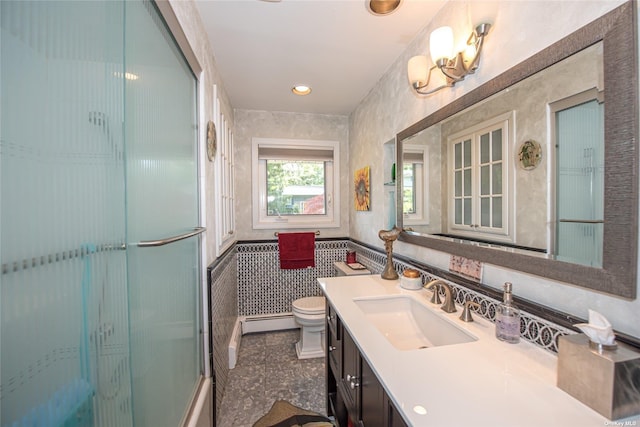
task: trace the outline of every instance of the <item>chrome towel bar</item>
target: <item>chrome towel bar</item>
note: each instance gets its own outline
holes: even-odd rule
[[[316,236],[319,236],[320,234],[320,230],[316,230],[315,233]],[[277,237],[279,234],[279,232],[274,232],[274,236]]]

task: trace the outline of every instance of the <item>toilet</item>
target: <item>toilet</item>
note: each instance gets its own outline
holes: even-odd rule
[[[299,359],[303,359],[320,357],[324,357],[325,306],[325,297],[319,296],[296,299],[292,304],[292,310],[295,321],[300,327],[300,338],[296,345],[296,352]]]

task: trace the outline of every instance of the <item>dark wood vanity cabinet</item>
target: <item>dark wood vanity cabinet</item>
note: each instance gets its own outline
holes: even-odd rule
[[[370,366],[363,358],[361,358],[360,383],[360,394],[361,398],[360,405],[360,419],[363,426],[370,427],[386,427],[390,426],[387,419],[388,408],[390,401],[388,404],[384,390]]]
[[[388,403],[388,407],[389,413],[388,411],[389,426],[394,427],[408,427],[404,420],[395,407],[391,402]]]
[[[336,314],[332,307],[327,302],[326,309],[327,321],[325,335],[326,333],[326,380],[327,414],[332,415],[338,420],[346,420],[347,416],[346,404],[344,402],[343,393],[338,393],[338,384],[342,378],[342,327]],[[341,425],[346,426],[346,421]]]
[[[335,417],[336,425],[340,427],[408,427],[386,394],[380,382],[370,366],[360,353],[354,341],[329,303],[327,303],[326,311],[327,315],[326,344],[328,350],[326,354],[327,402],[327,414]]]
[[[327,302],[326,310],[327,316],[326,339],[327,368],[331,367],[337,378],[341,378],[342,374],[342,337],[341,324],[339,324],[339,320],[335,312]]]

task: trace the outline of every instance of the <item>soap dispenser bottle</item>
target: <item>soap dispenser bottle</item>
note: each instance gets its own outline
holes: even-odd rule
[[[497,339],[510,343],[518,343],[520,339],[520,314],[518,309],[512,304],[512,284],[508,282],[504,284],[504,289],[503,302],[496,307],[495,324],[495,333]]]

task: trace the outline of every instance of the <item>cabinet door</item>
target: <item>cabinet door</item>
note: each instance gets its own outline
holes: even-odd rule
[[[337,339],[333,333],[329,332],[327,336],[327,356],[330,368],[333,372],[336,378],[342,378],[342,345],[341,341]]]
[[[347,331],[343,328],[343,338],[342,336],[343,350],[342,389],[345,395],[344,400],[350,416],[353,422],[357,422],[360,418],[359,413],[359,405],[360,405],[358,393],[359,388],[360,358],[359,352],[352,338]]]
[[[408,426],[395,408],[395,407],[391,406],[390,415],[390,422],[389,426],[392,427],[408,427]]]
[[[385,394],[385,405],[388,409],[388,421],[386,425],[390,427],[408,427],[407,423],[404,420],[396,408]]]
[[[335,417],[337,426],[347,425],[346,421],[347,417],[343,394],[338,391],[338,384],[341,380],[342,376],[342,354],[341,325],[332,307],[327,302],[326,309],[327,316],[326,339],[325,345],[328,350],[326,354],[325,364],[326,376],[327,414]]]
[[[342,340],[341,338],[342,334],[340,321],[332,307],[327,302],[326,312],[328,313],[327,318],[326,346],[327,350],[327,359],[328,365],[332,370],[335,378],[342,378]]]
[[[331,332],[335,335],[337,339],[341,339],[341,331],[339,331],[339,318],[334,309],[327,301],[326,306],[326,311],[328,327]]]
[[[361,425],[365,427],[381,427],[385,426],[385,394],[383,389],[374,372],[364,358],[361,359],[360,396]]]
[[[342,353],[341,365],[342,369],[341,376],[333,375],[334,371],[331,367],[327,367],[327,391],[332,394],[329,399],[329,405],[333,405],[336,425],[351,427],[408,427],[395,407],[388,397],[373,370],[361,355],[353,339],[338,319],[338,332],[341,337]],[[330,363],[330,357],[328,353],[326,362]],[[328,335],[333,334],[330,329]],[[327,344],[331,340],[327,338]]]

